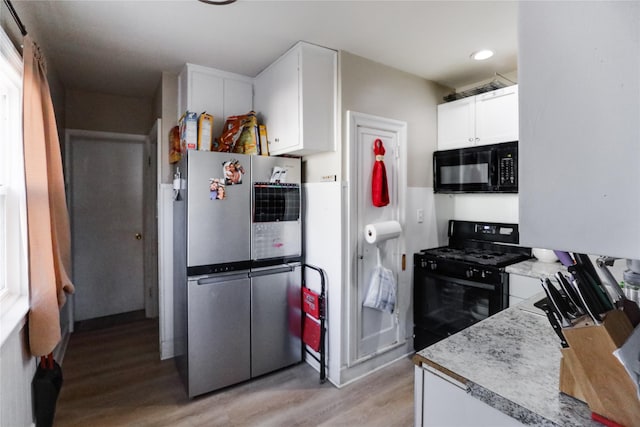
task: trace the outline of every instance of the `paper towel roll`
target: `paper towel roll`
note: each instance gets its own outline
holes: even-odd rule
[[[402,231],[400,223],[396,221],[386,221],[378,223],[368,224],[365,227],[365,239],[368,243],[373,244],[384,241],[389,239],[396,238],[400,235]]]

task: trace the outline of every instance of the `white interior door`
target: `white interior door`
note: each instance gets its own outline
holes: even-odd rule
[[[403,236],[374,245],[367,243],[364,238],[364,228],[366,224],[395,220],[404,223],[404,212],[402,205],[406,180],[402,159],[401,147],[404,134],[400,122],[364,115],[356,115],[353,121],[351,146],[354,151],[351,175],[352,187],[355,192],[356,205],[351,207],[357,213],[354,224],[356,259],[354,285],[351,294],[351,320],[355,330],[351,331],[352,341],[351,362],[356,362],[393,347],[400,342],[400,326],[396,312],[391,314],[362,306],[377,264],[377,248],[380,249],[382,266],[393,271],[397,283],[402,266]],[[384,207],[374,207],[372,201],[372,175],[375,156],[373,149],[374,141],[378,138],[382,140],[386,151],[384,159],[390,198],[390,204]]]
[[[143,170],[146,138],[142,136],[75,131],[68,134],[67,157],[67,172],[70,200],[73,270],[74,283],[76,287],[74,300],[75,320],[78,321],[145,309],[143,262],[144,245],[143,234]]]

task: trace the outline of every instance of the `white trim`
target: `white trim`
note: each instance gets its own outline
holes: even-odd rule
[[[26,197],[24,177],[22,119],[23,114],[22,94],[23,66],[21,57],[4,31],[0,27],[0,70],[7,81],[7,94],[13,103],[12,107],[8,112],[8,122],[15,125],[9,128],[11,143],[6,146],[8,164],[4,165],[6,173],[5,203],[6,209],[6,230],[5,241],[9,243],[6,248],[5,255],[7,269],[6,286],[0,298],[0,347],[4,344],[11,334],[24,325],[29,306],[28,257],[26,210]],[[1,143],[7,144],[6,140]]]
[[[21,296],[17,296],[14,294],[9,296],[6,301],[2,301],[8,306],[8,311],[3,313],[0,319],[0,323],[3,327],[0,327],[0,347],[4,344],[10,335],[24,326],[26,322],[26,316],[29,310],[29,303],[28,296],[25,295]]]

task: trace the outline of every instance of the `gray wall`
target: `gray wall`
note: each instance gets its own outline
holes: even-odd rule
[[[155,117],[153,109],[153,98],[129,97],[104,94],[73,89],[67,89],[66,94],[66,100],[65,104],[66,116],[65,127],[69,129],[78,129],[96,131],[125,133],[145,135],[149,133]]]
[[[450,89],[424,79],[343,51],[340,55],[341,89],[342,104],[341,109],[342,121],[349,110],[408,122],[407,137],[408,156],[407,187],[432,187],[432,152],[436,149],[437,137],[436,105],[442,102],[442,98]],[[345,122],[342,128],[342,142],[346,143],[348,136]],[[342,146],[342,152],[346,153],[346,147]],[[345,154],[342,162],[347,160]],[[343,170],[347,170],[343,162]]]
[[[436,125],[436,106],[451,89],[439,85],[424,79],[372,61],[344,51],[339,51],[339,115],[337,124],[339,132],[336,152],[319,154],[305,157],[305,182],[319,182],[322,176],[336,175],[338,181],[347,180],[348,176],[342,176],[348,171],[346,144],[348,139],[346,118],[347,110],[404,121],[408,122],[408,187],[432,187],[432,153],[436,147],[437,130]]]

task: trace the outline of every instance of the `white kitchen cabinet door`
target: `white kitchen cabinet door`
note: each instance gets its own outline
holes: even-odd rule
[[[206,112],[214,116],[213,131],[213,138],[220,137],[227,116],[245,114],[253,109],[253,78],[193,64],[186,64],[184,68],[178,77],[178,114],[182,115],[186,110],[199,114]]]
[[[270,155],[284,154],[304,155],[335,150],[335,135],[337,87],[337,51],[303,42],[299,42],[254,79],[254,104],[260,120],[267,126]]]
[[[274,155],[296,149],[300,143],[299,93],[299,52],[295,51],[278,59],[275,63],[258,75],[255,80],[255,101],[256,109],[260,119],[267,127],[267,134],[270,154]]]
[[[425,365],[414,367],[415,427],[458,427],[462,426],[497,427],[511,427],[522,426],[522,423],[467,393],[466,386],[456,380]]]
[[[500,89],[438,105],[438,150],[443,150],[468,147],[514,141],[518,140],[519,127],[518,118],[518,86],[514,85],[506,88]]]
[[[518,28],[519,26],[520,130],[520,245],[640,260],[640,200],[638,196],[640,147],[640,34],[640,2],[520,2]]]
[[[475,129],[476,143],[479,145],[491,144],[518,140],[518,85],[508,87],[476,96],[476,105],[475,110],[476,124]]]
[[[474,146],[475,142],[475,97],[469,97],[458,100],[438,105],[437,110],[438,117],[437,119],[438,127],[437,132],[438,138],[437,142],[438,150],[444,150]]]

